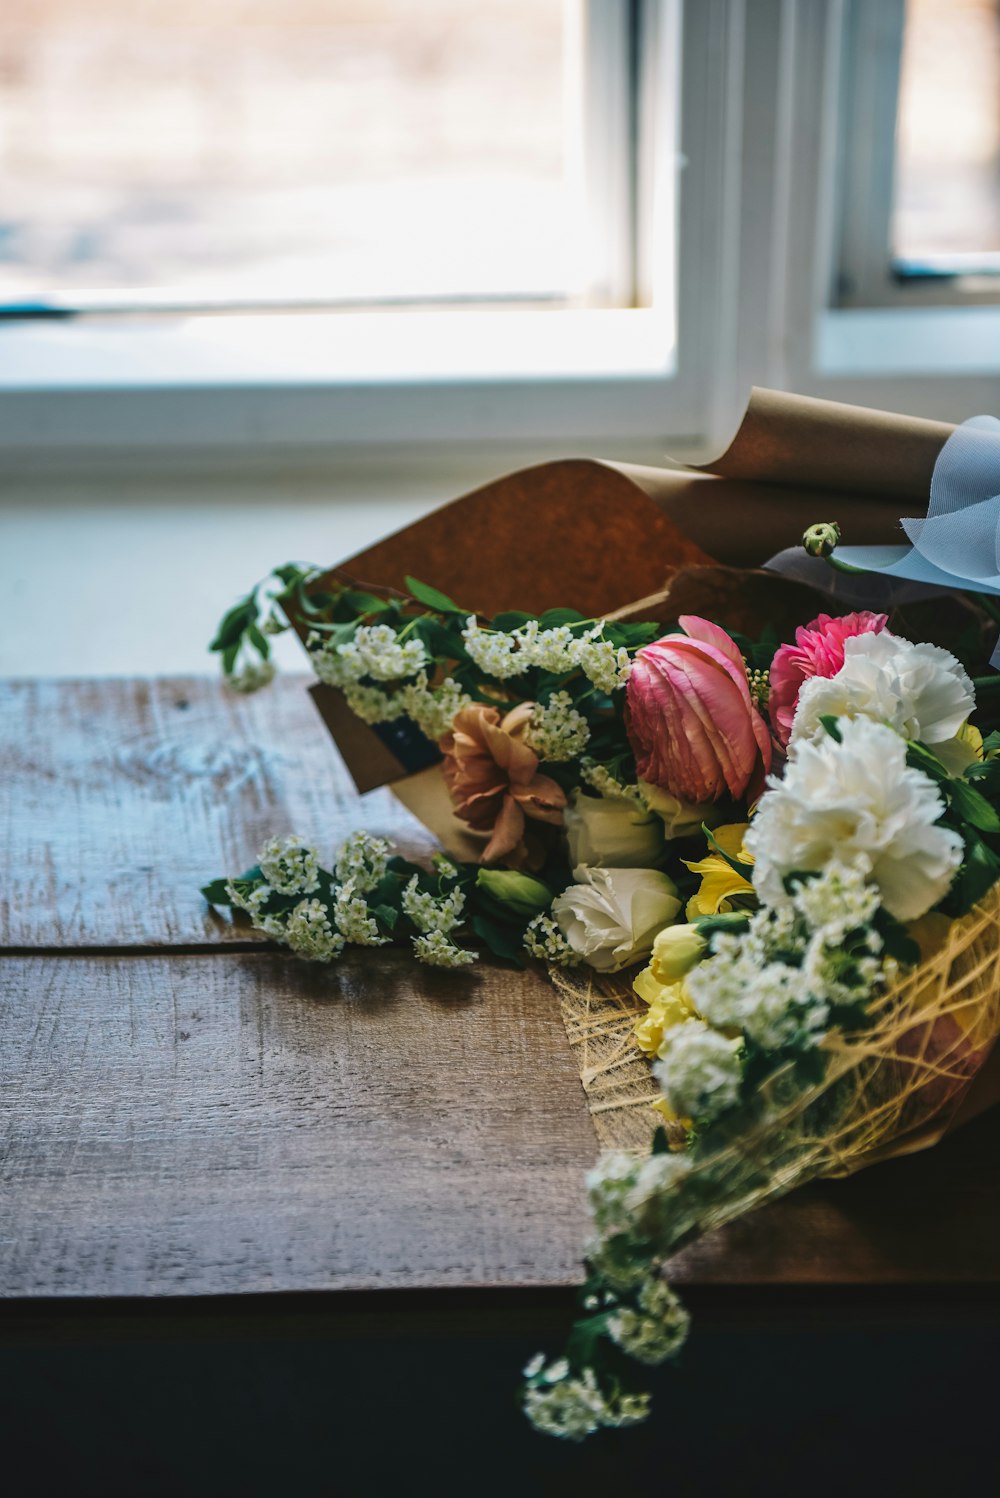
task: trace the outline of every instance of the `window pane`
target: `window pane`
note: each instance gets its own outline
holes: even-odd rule
[[[898,124],[893,240],[894,257],[917,268],[955,269],[1000,268],[1000,7],[995,0],[907,0]]]
[[[257,0],[31,0],[6,6],[0,24],[0,303],[74,289],[165,289],[194,300],[488,298],[570,298],[587,278],[578,256],[583,209],[572,94],[579,76],[579,0]]]

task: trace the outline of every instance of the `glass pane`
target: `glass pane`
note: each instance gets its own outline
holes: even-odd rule
[[[1000,268],[1000,6],[996,0],[907,0],[898,122],[893,248],[895,259],[932,269],[959,269]]]
[[[13,0],[0,15],[0,303],[73,289],[164,289],[195,300],[487,298],[565,298],[573,292],[581,207],[567,78],[577,77],[575,11],[568,0],[238,0]]]

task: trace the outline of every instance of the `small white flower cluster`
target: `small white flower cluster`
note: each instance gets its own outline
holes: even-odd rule
[[[631,661],[628,650],[603,639],[604,621],[599,621],[581,634],[575,634],[572,627],[563,624],[543,631],[535,619],[510,632],[483,630],[473,616],[469,616],[462,637],[470,657],[485,673],[501,681],[517,676],[534,667],[556,675],[567,675],[581,669],[591,682],[601,690],[609,693],[625,686],[631,671]]]
[[[709,1122],[739,1101],[742,1072],[740,1038],[730,1039],[702,1021],[693,1019],[666,1030],[659,1058],[653,1065],[653,1072],[672,1109],[683,1118]]]
[[[317,674],[327,684],[345,688],[367,676],[379,681],[398,681],[414,675],[428,665],[427,651],[419,638],[402,641],[390,625],[358,626],[351,640],[337,644],[325,639],[319,631],[311,631],[307,642]]]
[[[658,1365],[678,1351],[686,1340],[690,1323],[689,1314],[666,1282],[659,1274],[653,1273],[646,1278],[637,1295],[638,1310],[628,1306],[620,1306],[607,1322],[609,1336],[625,1352],[646,1365]]]
[[[422,933],[437,931],[447,935],[462,920],[465,904],[465,895],[457,888],[442,897],[420,890],[418,876],[414,875],[404,889],[401,902],[403,911]]]
[[[566,1358],[546,1366],[544,1358],[539,1355],[526,1366],[525,1373],[530,1381],[524,1393],[524,1410],[531,1424],[541,1433],[579,1442],[602,1427],[620,1428],[641,1422],[648,1417],[650,1401],[649,1394],[629,1394],[617,1390],[609,1395],[602,1392],[592,1368],[586,1368],[577,1376],[572,1375]]]
[[[368,905],[354,878],[348,878],[335,893],[334,900],[334,920],[337,928],[346,941],[356,945],[371,947],[386,945],[390,939],[381,935],[376,919],[372,916]]]
[[[628,1240],[635,1234],[666,1223],[675,1238],[693,1223],[690,1206],[681,1201],[681,1191],[692,1170],[688,1154],[665,1152],[638,1158],[625,1151],[610,1151],[603,1154],[586,1178],[589,1208],[596,1236],[588,1246],[587,1255],[608,1281],[622,1289],[634,1287],[649,1273],[648,1255],[627,1253]],[[625,1255],[609,1253],[609,1245],[625,1244]]]
[[[289,914],[281,937],[295,954],[313,961],[328,962],[340,956],[345,944],[345,937],[331,925],[328,907],[317,899],[307,899],[300,902]]]
[[[250,918],[255,928],[263,932],[274,939],[284,939],[284,920],[281,916],[265,914],[263,908],[274,892],[268,884],[261,884],[249,892],[233,881],[226,882],[226,892],[234,907],[244,911]]]
[[[228,685],[239,693],[249,695],[269,684],[276,674],[276,667],[271,660],[245,660],[238,671],[231,672],[226,678]]]
[[[354,891],[364,894],[375,888],[385,874],[391,847],[386,839],[369,835],[363,832],[357,832],[350,835],[338,848],[335,859],[336,878],[342,883],[352,880]]]
[[[521,647],[521,639],[518,632],[507,633],[482,629],[474,616],[469,616],[462,637],[469,656],[482,671],[498,680],[503,680],[523,674],[532,663],[527,654]]]
[[[436,742],[451,729],[456,715],[471,703],[472,699],[453,678],[447,676],[437,688],[431,689],[426,672],[420,671],[415,682],[402,688],[396,698],[397,714],[401,712],[411,719],[429,740]]]
[[[351,641],[336,647],[347,674],[355,680],[367,675],[376,680],[396,681],[413,675],[427,665],[427,653],[421,640],[417,638],[402,642],[390,625],[358,626]]]
[[[626,686],[632,670],[632,663],[627,648],[616,647],[609,641],[585,638],[579,653],[579,665],[590,681],[600,690],[608,694]]]
[[[862,861],[845,864],[837,860],[815,877],[796,880],[793,885],[792,904],[812,932],[828,947],[839,948],[850,934],[870,928],[880,906],[879,889],[866,881],[867,868]],[[875,952],[881,950],[882,942],[876,931],[868,930],[868,940],[877,943],[871,949]]]
[[[431,966],[456,969],[467,966],[477,960],[477,952],[457,946],[450,933],[462,922],[466,905],[465,895],[457,887],[442,895],[421,890],[418,876],[414,875],[404,889],[401,902],[403,912],[417,927],[420,934],[412,938],[413,952],[418,961]],[[450,861],[439,855],[434,860],[439,877],[454,878],[458,872]]]
[[[547,705],[535,704],[525,740],[542,761],[565,762],[577,758],[590,740],[590,731],[586,718],[574,706],[569,693],[561,691],[552,694]]]
[[[276,893],[285,895],[312,894],[319,886],[318,872],[319,864],[317,851],[295,834],[284,839],[273,838],[264,844],[259,856],[259,866],[264,879]]]
[[[644,807],[645,803],[638,784],[624,784],[616,779],[605,766],[589,757],[584,757],[580,763],[581,779],[605,799],[620,799],[634,802],[637,806]]]
[[[471,950],[460,947],[442,930],[435,929],[413,938],[413,951],[418,961],[431,966],[455,969],[467,966],[475,962],[478,954]]]
[[[400,711],[398,694],[388,693],[377,687],[348,681],[343,687],[345,698],[352,712],[363,722],[374,725],[393,721],[400,716]]]
[[[715,935],[712,954],[686,977],[687,992],[699,1013],[717,1029],[737,1029],[761,1048],[776,1051],[789,1044],[818,1045],[823,1041],[831,1004],[856,1001],[882,979],[881,940],[871,926],[879,904],[877,889],[866,883],[864,861],[831,863],[818,878],[798,882],[788,905],[775,909],[762,909],[752,916],[746,933]],[[844,950],[846,937],[857,934],[862,949],[858,955]]]
[[[370,726],[390,722],[405,715],[434,743],[450,729],[457,713],[470,704],[472,698],[449,676],[432,689],[426,667],[430,664],[420,641],[413,641],[387,648],[381,631],[396,640],[389,626],[361,627],[352,643],[331,646],[318,632],[312,631],[307,642],[319,680],[343,690],[350,710]],[[359,679],[366,674],[381,680],[397,680],[410,674],[416,678],[393,692],[363,682]],[[374,661],[380,669],[368,669]]]
[[[523,944],[528,953],[538,959],[559,967],[569,967],[577,965],[581,959],[569,944],[555,920],[544,913],[533,918],[526,928]]]

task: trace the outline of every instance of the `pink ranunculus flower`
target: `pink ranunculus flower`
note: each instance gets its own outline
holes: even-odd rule
[[[847,638],[868,633],[880,633],[886,626],[888,615],[862,611],[838,617],[822,614],[809,624],[796,629],[795,643],[782,645],[776,653],[771,666],[768,710],[774,734],[783,747],[788,744],[801,686],[812,677],[833,678],[844,666],[844,643]]]
[[[772,748],[769,730],[751,700],[743,658],[733,640],[720,628],[697,616],[681,616],[679,623],[686,633],[667,636],[638,651],[628,683],[626,724],[641,780],[662,788],[682,800],[695,803],[715,802],[728,792],[735,798],[741,797],[755,778],[762,781],[771,764]]]

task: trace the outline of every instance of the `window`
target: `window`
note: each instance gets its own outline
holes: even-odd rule
[[[993,0],[888,0],[876,5],[853,2],[845,35],[842,180],[843,226],[835,296],[841,306],[948,305],[1000,302],[1000,11]]]
[[[38,315],[0,318],[0,447],[141,452],[180,447],[244,453],[362,449],[430,470],[447,446],[497,450],[497,467],[568,452],[660,462],[664,453],[710,448],[729,435],[752,382],[948,419],[995,408],[1000,358],[1000,21],[994,0],[426,0],[147,0],[141,8],[119,0],[46,0],[0,22],[0,300],[35,303]],[[28,68],[35,22],[62,41]],[[120,6],[132,20],[116,29],[107,19]]]
[[[649,441],[641,456],[661,452],[664,437],[692,433],[701,406],[708,338],[685,337],[688,356],[678,356],[678,318],[688,329],[715,314],[714,268],[724,253],[717,206],[730,0],[681,7],[680,0],[434,0],[158,0],[137,8],[123,0],[50,0],[9,17],[0,28],[0,195],[5,223],[0,246],[0,443],[98,446],[502,442],[513,436],[530,445]],[[681,182],[689,229],[679,228]]]
[[[0,142],[4,230],[0,245],[0,303],[70,309],[374,305],[513,302],[565,305],[632,305],[636,299],[633,53],[637,46],[638,7],[545,0],[294,0],[127,0],[51,0],[11,10],[3,28]]]

